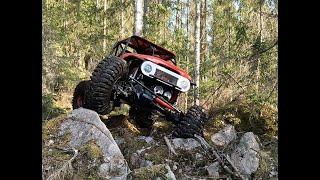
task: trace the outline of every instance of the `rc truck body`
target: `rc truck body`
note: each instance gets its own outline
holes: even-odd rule
[[[151,129],[154,122],[159,115],[176,125],[173,134],[175,137],[193,137],[195,134],[203,136],[203,125],[207,117],[203,109],[199,106],[191,106],[185,114],[175,106],[180,94],[189,91],[191,87],[195,85],[188,73],[181,69],[176,64],[176,55],[172,52],[149,41],[139,36],[132,36],[128,38],[118,42],[114,46],[109,56],[102,60],[96,67],[93,72],[90,80],[82,81],[76,86],[72,102],[73,109],[81,107],[87,108],[95,111],[99,114],[104,115],[110,113],[115,107],[119,106],[123,103],[130,105],[129,116],[140,128]]]

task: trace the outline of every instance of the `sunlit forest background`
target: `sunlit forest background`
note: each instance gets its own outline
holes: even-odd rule
[[[195,53],[196,33],[200,33],[200,81],[199,86],[200,102],[211,114],[215,114],[212,126],[218,127],[227,122],[238,126],[245,130],[249,130],[261,135],[273,136],[277,134],[277,128],[278,64],[278,0],[144,0],[143,17],[143,37],[176,53],[178,66],[187,71],[191,76],[195,78]],[[82,80],[89,79],[91,74],[97,63],[107,56],[114,43],[134,34],[135,18],[135,2],[130,0],[43,0],[42,9],[42,48],[43,56],[42,82],[43,120],[47,120],[56,116],[70,111],[72,94],[77,83]],[[178,107],[185,110],[194,104],[194,89],[181,96],[178,103]],[[200,16],[200,29],[196,31],[196,16]],[[200,4],[200,12],[196,12],[196,3]]]

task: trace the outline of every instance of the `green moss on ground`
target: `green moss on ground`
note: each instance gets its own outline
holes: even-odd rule
[[[153,164],[159,164],[166,163],[165,158],[166,160],[169,156],[169,154],[167,146],[163,145],[162,145],[152,148],[145,151],[145,156],[144,154],[145,159],[153,162]]]
[[[42,139],[45,141],[47,141],[51,136],[56,135],[57,135],[58,132],[61,124],[65,119],[66,121],[67,115],[65,114],[49,120],[44,123],[42,131]]]
[[[156,179],[157,177],[161,177],[163,179],[167,179],[166,177],[167,169],[164,167],[167,165],[163,164],[158,164],[160,165],[155,165],[151,167],[144,167],[137,169],[133,170],[132,174],[133,179],[145,180]]]

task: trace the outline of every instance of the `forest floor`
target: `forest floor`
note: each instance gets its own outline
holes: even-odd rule
[[[141,165],[141,161],[153,162],[151,164],[168,164],[175,175],[177,179],[228,179],[228,174],[219,170],[220,172],[219,178],[208,175],[208,171],[207,168],[217,160],[204,152],[203,149],[196,148],[189,150],[177,150],[178,155],[176,155],[169,153],[168,148],[163,137],[171,137],[171,133],[173,129],[173,124],[162,119],[158,119],[155,123],[151,135],[145,136],[144,132],[135,127],[134,123],[125,115],[115,115],[103,120],[111,132],[118,144],[124,156],[129,163],[130,169],[135,169],[145,165]],[[277,179],[278,159],[278,142],[276,137],[272,139],[268,138],[259,138],[260,142],[260,150],[259,155],[260,163],[258,168],[251,176],[252,179]],[[224,126],[218,127],[214,127],[212,123],[207,123],[204,130],[204,138],[210,145],[215,146],[211,140],[212,135],[219,132]],[[231,154],[232,148],[226,147],[218,148],[220,152],[227,154]],[[140,151],[144,153],[139,153],[140,165],[137,164],[133,158],[132,153],[136,153]],[[113,121],[117,121],[115,126],[108,124],[108,121]],[[240,137],[247,132],[237,132],[237,136]]]
[[[164,137],[171,139],[171,133],[173,129],[173,125],[171,123],[159,118],[155,123],[152,131],[150,135],[146,135],[144,131],[137,128],[132,120],[128,116],[129,106],[125,106],[122,108],[118,108],[110,113],[109,115],[100,117],[103,123],[107,126],[118,145],[131,170],[139,169],[156,165],[168,164],[177,179],[217,179],[217,176],[210,176],[208,168],[216,162],[215,158],[205,153],[202,149],[196,148],[189,150],[176,149],[177,154],[169,153]],[[259,167],[251,176],[252,179],[277,179],[278,165],[278,141],[276,136],[272,137],[268,136],[268,137],[258,135],[260,147],[259,156]],[[204,134],[204,138],[210,145],[215,146],[211,139],[211,137],[229,124],[227,123],[218,123],[213,120],[205,124]],[[67,111],[63,114],[71,112],[71,108],[69,104],[62,102],[70,102],[71,96],[65,96],[59,100],[58,105]],[[222,148],[218,148],[219,152],[223,152],[225,154],[230,154],[233,148],[225,147]],[[219,179],[227,179],[231,176],[219,169]],[[147,179],[151,177],[142,174],[138,174],[135,178],[142,179]],[[239,137],[249,131],[239,131],[235,133]],[[45,120],[44,125],[46,121],[49,122],[52,120]],[[238,140],[232,144],[238,143]]]

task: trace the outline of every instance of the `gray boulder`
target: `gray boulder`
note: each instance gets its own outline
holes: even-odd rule
[[[259,165],[259,156],[258,154],[260,150],[259,145],[254,134],[251,132],[246,132],[241,138],[239,143],[235,149],[231,154],[230,160],[233,164],[240,172],[242,174],[248,176],[250,175],[258,169]]]
[[[206,168],[206,169],[209,175],[209,176],[218,178],[219,177],[219,173],[220,167],[219,162],[215,162],[211,164]]]
[[[94,142],[100,149],[103,159],[103,163],[99,165],[99,171],[98,173],[100,177],[110,179],[126,179],[129,169],[127,163],[122,154],[119,148],[112,135],[105,125],[100,119],[97,113],[91,110],[80,108],[75,110],[74,110],[68,115],[67,119],[62,122],[60,128],[59,137],[70,133],[71,137],[68,143],[71,148],[79,149],[86,145],[90,142]]]
[[[135,168],[148,167],[152,166],[153,164],[153,162],[145,159],[144,158],[141,154],[136,153],[132,153],[130,157],[130,163],[131,167]]]
[[[183,138],[174,138],[176,139],[172,139],[173,148],[178,149],[186,150],[188,151],[193,150],[201,146],[199,142],[197,140],[190,138],[185,139]]]
[[[216,133],[211,136],[211,140],[215,145],[220,146],[225,146],[229,144],[232,141],[237,138],[236,132],[234,126],[230,125],[227,125],[226,127],[221,130],[217,133]]]
[[[144,141],[149,144],[155,143],[154,142],[154,141],[153,137],[149,136],[140,136],[136,138],[139,140],[140,140]]]

